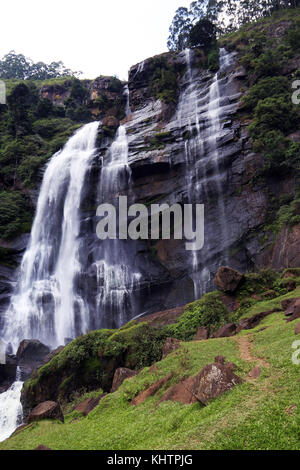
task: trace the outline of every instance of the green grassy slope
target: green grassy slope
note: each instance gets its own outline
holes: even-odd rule
[[[292,344],[297,338],[294,333],[294,327],[298,320],[286,324],[282,311],[269,316],[255,329],[242,332],[234,337],[201,341],[183,342],[180,348],[165,359],[157,363],[158,370],[151,373],[145,368],[134,378],[124,382],[117,392],[107,396],[89,416],[83,417],[76,412],[66,414],[65,424],[47,421],[36,423],[0,444],[0,450],[9,449],[32,449],[41,443],[53,449],[129,449],[299,449],[300,409],[300,365],[292,364]],[[186,405],[170,402],[165,402],[157,406],[159,400],[166,388],[161,389],[154,397],[149,398],[142,404],[136,407],[131,406],[130,401],[140,391],[174,370],[175,374],[169,387],[183,377],[195,375],[207,364],[213,362],[215,355],[223,354],[228,361],[233,361],[237,366],[236,373],[244,379],[244,383],[204,407],[199,404]],[[248,373],[256,364],[262,367],[262,375],[256,380],[248,379]],[[263,310],[274,308],[274,300],[261,302]],[[275,300],[278,306],[283,298],[299,295],[299,289]]]

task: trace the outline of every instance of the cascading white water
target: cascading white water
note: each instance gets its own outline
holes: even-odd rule
[[[124,88],[124,94],[126,98],[126,105],[125,110],[126,116],[130,115],[131,113],[130,103],[129,96],[130,92],[129,94],[129,88],[127,84],[126,84]]]
[[[207,198],[209,185],[214,184],[218,207],[218,220],[214,222],[219,225],[224,234],[224,238],[228,238],[225,207],[222,195],[222,174],[220,166],[221,155],[218,149],[218,140],[223,133],[221,118],[226,108],[220,97],[220,87],[223,80],[223,74],[232,63],[232,55],[227,53],[224,49],[220,49],[220,68],[207,87],[199,87],[200,76],[195,74],[191,64],[193,60],[193,51],[186,48],[185,54],[187,69],[185,76],[185,88],[180,98],[177,110],[177,118],[180,128],[185,128],[187,136],[185,143],[185,153],[187,169],[186,174],[187,198],[190,203],[194,201],[200,203],[203,198]],[[192,271],[191,276],[194,283],[195,298],[200,298],[206,290],[210,282],[210,273],[206,265],[210,252],[210,240],[206,233],[205,242],[205,248],[200,252],[196,250],[192,251]],[[223,257],[226,261],[226,249]]]
[[[21,425],[23,416],[22,411],[22,406],[20,400],[23,383],[21,380],[21,373],[19,368],[17,368],[16,380],[6,392],[0,394],[0,442],[1,442],[9,437],[19,425]]]
[[[19,281],[17,288],[5,317],[4,337],[16,349],[22,339],[34,338],[54,347],[65,342],[65,338],[73,338],[79,334],[87,331],[88,325],[88,309],[83,300],[74,289],[74,281],[80,270],[78,254],[81,241],[79,236],[80,224],[80,210],[81,196],[86,174],[95,156],[95,145],[99,123],[95,122],[86,125],[76,132],[69,140],[63,149],[54,155],[48,165],[43,180],[39,196],[36,213],[31,233],[31,238],[21,264]]]
[[[114,319],[114,326],[120,326],[130,319],[128,315],[132,310],[132,292],[138,288],[140,278],[140,274],[134,270],[134,261],[130,257],[130,247],[126,242],[118,239],[112,240],[107,239],[103,244],[102,259],[96,262],[97,274],[97,278],[99,287],[97,299],[97,305],[100,311],[106,312],[106,320],[110,317],[111,321]],[[115,140],[112,145],[101,172],[100,191],[100,200],[105,203],[110,202],[117,210],[118,204],[118,197],[125,188],[130,195],[130,186],[131,172],[128,163],[128,143],[125,126],[121,125],[117,132]]]

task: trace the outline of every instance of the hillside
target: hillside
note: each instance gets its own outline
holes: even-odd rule
[[[127,84],[114,77],[100,76],[94,80],[80,80],[75,77],[46,80],[5,81],[8,92],[7,105],[0,105],[0,333],[9,345],[9,366],[0,366],[0,389],[4,394],[18,376],[25,423],[0,445],[0,449],[34,449],[39,445],[58,450],[204,449],[299,450],[300,230],[300,105],[291,99],[300,75],[300,8],[282,10],[221,37],[209,51],[199,47],[164,53],[131,66]],[[200,251],[187,251],[185,238],[176,236],[176,224],[171,220],[170,237],[163,238],[160,228],[153,236],[128,239],[99,239],[97,207],[104,202],[117,206],[121,195],[130,204],[140,204],[147,208],[156,204],[205,205],[204,246]]]
[[[99,405],[85,418],[80,412],[72,411],[74,406],[90,397],[96,397],[103,392],[99,390],[84,394],[74,393],[73,400],[67,403],[61,400],[65,414],[65,423],[47,421],[35,422],[17,432],[9,439],[0,445],[0,449],[32,449],[41,444],[53,449],[107,449],[112,450],[129,449],[245,449],[299,449],[298,431],[299,427],[299,365],[292,364],[292,345],[296,338],[294,330],[300,319],[286,323],[283,312],[279,311],[268,316],[252,330],[245,330],[234,336],[226,338],[181,342],[180,348],[157,363],[155,368],[144,367],[137,376],[125,381],[117,391],[102,398]],[[225,356],[226,361],[231,361],[236,365],[235,374],[242,378],[244,382],[205,406],[199,403],[185,405],[171,401],[158,402],[167,390],[184,378],[196,375],[204,366],[213,362],[217,355]],[[269,301],[257,301],[253,307],[245,309],[243,319],[265,310],[281,309],[281,302],[287,298],[299,297],[299,288]],[[174,374],[158,390],[154,395],[146,399],[144,403],[134,406],[130,403],[138,394],[170,373]],[[92,335],[77,340],[65,349],[64,358],[76,353],[76,344],[83,344],[93,339]],[[257,379],[248,376],[254,366],[260,366],[261,374]],[[49,364],[52,376],[56,375],[55,363]],[[70,371],[70,362],[64,365]]]

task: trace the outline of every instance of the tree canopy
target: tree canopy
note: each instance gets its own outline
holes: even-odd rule
[[[81,74],[81,72],[75,72],[65,67],[65,65],[60,61],[47,64],[40,62],[35,63],[30,59],[21,54],[16,54],[15,51],[11,51],[4,56],[0,62],[0,79],[39,80],[71,76],[77,76]]]
[[[300,0],[208,0],[196,0],[191,3],[189,8],[180,7],[176,11],[171,25],[169,29],[169,36],[167,44],[169,50],[181,50],[187,47],[194,47],[199,44],[194,44],[196,32],[200,33],[200,28],[204,32],[204,25],[211,23],[214,27],[216,35],[234,31],[238,29],[243,24],[255,21],[260,18],[272,14],[274,11],[286,8],[296,8],[300,6]]]

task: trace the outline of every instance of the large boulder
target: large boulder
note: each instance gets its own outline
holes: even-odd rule
[[[126,379],[136,376],[138,373],[138,371],[133,370],[126,368],[117,368],[115,372],[112,385],[111,392],[112,393],[116,391],[121,385],[124,381]]]
[[[212,337],[214,338],[218,338],[229,337],[234,335],[236,331],[236,325],[233,323],[228,323],[219,329],[214,333]]]
[[[59,420],[63,422],[64,422],[64,417],[60,406],[58,403],[51,401],[47,401],[42,403],[41,403],[34,408],[31,412],[28,418],[28,423],[39,420],[46,419]]]
[[[180,347],[180,343],[181,343],[179,339],[168,337],[170,338],[167,338],[163,346],[162,353],[162,359],[163,359],[168,355],[173,352]]]
[[[204,367],[198,375],[182,381],[173,387],[164,394],[159,403],[169,400],[175,401],[184,404],[190,404],[199,402],[206,406],[209,402],[209,401],[232,389],[236,385],[242,383],[242,379],[233,372],[235,366],[231,363],[226,364],[225,360],[222,356],[216,357],[216,358],[214,363]]]
[[[108,394],[102,394],[97,397],[93,398],[89,398],[75,406],[74,409],[75,410],[81,413],[85,416],[86,416],[99,404],[100,400],[106,396]]]
[[[50,348],[37,340],[28,340],[24,339],[20,344],[17,353],[17,358],[19,364],[31,362],[42,362],[46,355],[50,354]]]
[[[22,377],[27,378],[35,368],[42,364],[45,358],[50,352],[50,348],[39,341],[34,339],[28,340],[24,339],[20,344],[18,348],[16,356],[17,356],[18,364],[22,371]]]
[[[216,274],[214,281],[217,287],[219,287],[222,291],[226,292],[231,293],[235,292],[243,279],[244,275],[238,271],[232,268],[225,266],[219,268]]]
[[[300,298],[296,298],[292,299],[288,299],[291,301],[285,305],[287,305],[287,307],[285,311],[285,316],[289,317],[291,317],[287,320],[292,321],[300,317]]]

